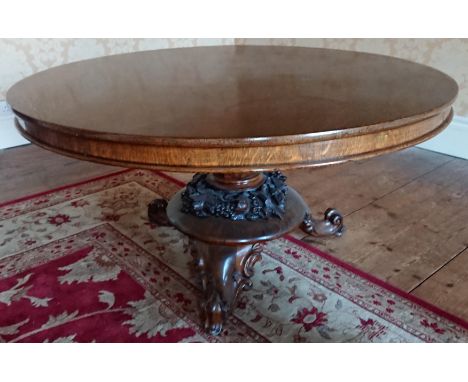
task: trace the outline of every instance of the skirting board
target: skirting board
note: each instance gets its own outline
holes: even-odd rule
[[[455,116],[450,124],[444,131],[433,138],[418,145],[418,147],[437,152],[465,159],[468,159],[468,118],[461,116]]]
[[[14,115],[11,109],[5,101],[0,101],[0,149],[10,148],[26,144],[30,143],[21,136],[14,126]]]
[[[455,116],[452,122],[442,133],[418,146],[425,149],[453,156],[461,158],[468,159],[468,117]],[[9,148],[30,143],[22,137],[17,131],[14,125],[14,118],[11,110],[5,101],[0,101],[0,149]]]

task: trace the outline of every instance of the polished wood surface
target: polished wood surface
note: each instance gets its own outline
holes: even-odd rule
[[[339,206],[347,221],[349,233],[338,240],[333,239],[305,238],[312,244],[365,271],[450,312],[468,320],[468,237],[463,225],[453,230],[453,223],[465,220],[464,210],[468,210],[468,196],[466,182],[468,178],[468,161],[455,158],[416,148],[362,161],[315,169],[305,169],[286,172],[289,184],[295,188],[314,209],[316,213],[322,212],[330,205]],[[29,145],[13,149],[0,150],[0,202],[53,188],[119,169],[71,159]],[[398,206],[414,193],[419,195],[417,210],[410,208],[405,212],[398,213]],[[429,228],[439,230],[443,238],[436,240],[437,235],[423,226],[428,223],[424,218],[409,220],[414,213],[435,222]],[[402,227],[406,227],[406,239],[400,246],[398,239],[392,240],[396,231],[400,232]],[[189,181],[192,175],[187,173],[170,174],[185,182]],[[430,188],[430,193],[423,193],[414,189],[416,181],[419,187]],[[373,204],[384,206],[386,210],[374,208]],[[417,241],[417,245],[409,245],[412,237]],[[377,231],[382,238],[376,241],[375,235]],[[396,212],[392,217],[384,211]],[[421,245],[426,240],[431,244]],[[400,227],[397,231],[395,225]]]
[[[66,65],[39,73],[17,83],[7,94],[7,99],[18,117],[17,126],[24,136],[40,146],[74,157],[121,166],[211,172],[233,172],[323,165],[367,157],[407,147],[429,138],[441,131],[452,118],[451,106],[457,94],[457,84],[448,76],[432,68],[391,57],[362,53],[321,49],[286,47],[228,47],[224,46],[152,51],[105,57]]]

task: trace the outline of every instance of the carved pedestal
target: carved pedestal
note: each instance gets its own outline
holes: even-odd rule
[[[179,191],[168,203],[161,199],[154,200],[148,207],[148,215],[151,221],[159,225],[171,224],[190,237],[192,254],[194,258],[195,270],[200,280],[204,298],[201,303],[205,329],[215,336],[222,332],[223,324],[234,307],[239,293],[251,287],[250,278],[253,274],[253,266],[261,259],[259,243],[279,237],[300,226],[306,232],[314,236],[341,235],[343,231],[343,218],[336,210],[328,209],[323,220],[312,219],[308,208],[299,194],[285,183],[285,176],[278,172],[263,173],[215,174],[196,174],[184,190]]]

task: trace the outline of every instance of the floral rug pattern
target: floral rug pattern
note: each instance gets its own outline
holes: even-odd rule
[[[467,342],[468,334],[465,323],[407,298],[403,294],[367,279],[327,255],[289,236],[264,244],[262,248],[262,261],[256,264],[252,290],[242,293],[235,311],[226,324],[222,335],[216,337],[206,334],[201,327],[198,303],[200,295],[199,285],[191,270],[187,237],[171,227],[159,227],[149,223],[146,215],[148,202],[157,197],[169,197],[181,187],[164,175],[150,171],[129,170],[0,205],[0,342]]]

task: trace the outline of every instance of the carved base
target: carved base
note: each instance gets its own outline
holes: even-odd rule
[[[253,266],[261,258],[259,243],[274,239],[291,231],[299,226],[308,233],[315,236],[340,236],[344,230],[342,217],[336,210],[328,209],[323,220],[316,220],[308,212],[307,205],[296,191],[286,185],[284,176],[280,172],[265,173],[213,174],[197,174],[184,190],[179,191],[169,202],[159,199],[152,202],[148,207],[148,214],[152,222],[159,225],[166,225],[170,224],[191,238],[192,254],[195,260],[195,270],[201,281],[203,295],[201,306],[205,329],[213,335],[219,335],[223,329],[223,324],[235,305],[240,292],[251,287],[250,278],[253,274]]]
[[[310,213],[308,212],[305,214],[304,219],[301,225],[301,229],[305,232],[313,236],[319,237],[330,236],[335,236],[339,237],[344,233],[345,229],[343,222],[343,217],[336,209],[330,208],[325,211],[323,220],[314,219]]]
[[[249,289],[252,285],[250,278],[253,274],[253,267],[261,258],[260,252],[261,248],[258,244],[254,244],[235,246],[226,246],[209,244],[198,241],[192,241],[192,255],[194,258],[195,269],[201,281],[203,293],[203,298],[201,304],[201,308],[203,315],[205,330],[213,335],[219,335],[222,331],[224,322],[235,306],[240,291]]]

